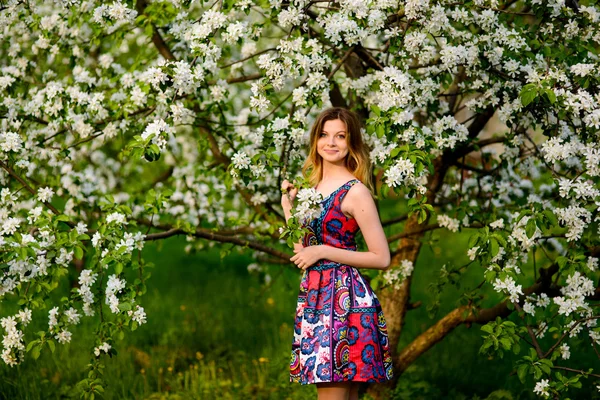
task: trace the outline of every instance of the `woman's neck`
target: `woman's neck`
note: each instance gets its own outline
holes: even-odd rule
[[[322,172],[322,177],[321,181],[334,181],[340,179],[344,179],[352,175],[349,171],[344,164],[334,164],[323,161]]]

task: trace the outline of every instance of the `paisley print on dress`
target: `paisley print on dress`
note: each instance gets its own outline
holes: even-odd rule
[[[306,270],[302,276],[297,304],[290,367],[290,380],[304,384],[347,381],[382,382],[393,378],[393,370],[385,320],[379,301],[368,283],[356,268],[327,260],[321,260]],[[352,179],[323,200],[323,210],[320,216],[309,223],[309,233],[303,239],[303,246],[308,246],[324,244],[356,252],[355,236],[359,228],[355,219],[346,217],[341,210],[341,202],[350,188],[359,181]]]

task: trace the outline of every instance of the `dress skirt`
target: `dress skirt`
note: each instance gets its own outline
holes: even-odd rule
[[[368,283],[356,268],[328,260],[321,260],[304,271],[301,279],[296,310],[290,367],[290,381],[304,384],[351,381],[356,382],[383,382],[392,378],[393,370],[385,319],[379,301]],[[305,245],[324,244],[355,250],[354,236],[358,228],[355,220],[347,218],[340,210],[340,204],[344,194],[354,184],[350,181],[324,200],[324,212],[311,223],[311,233],[305,239]]]

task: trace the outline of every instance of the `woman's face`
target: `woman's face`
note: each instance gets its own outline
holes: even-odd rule
[[[318,133],[317,149],[318,153],[323,159],[325,161],[336,164],[343,161],[348,153],[347,137],[346,124],[342,121],[338,119],[333,120],[329,120],[324,123],[322,132]]]

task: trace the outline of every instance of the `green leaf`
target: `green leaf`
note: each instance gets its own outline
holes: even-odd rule
[[[563,269],[567,263],[568,261],[568,259],[567,258],[563,256],[560,256],[556,258],[556,262],[558,263],[560,269]]]
[[[527,106],[536,98],[538,94],[538,90],[536,86],[533,84],[526,84],[522,89],[520,93],[521,103],[522,101],[523,106]]]
[[[426,211],[422,209],[423,210],[420,210],[418,218],[418,223],[420,224],[426,220],[427,216],[427,215]]]
[[[536,222],[534,218],[530,218],[527,223],[526,226],[526,233],[528,238],[531,238],[534,234],[537,228]]]
[[[29,342],[26,348],[26,352],[29,352],[33,346],[40,342],[39,340],[33,340]]]
[[[549,100],[551,104],[554,104],[556,101],[556,96],[553,90],[551,89],[545,89],[544,91]]]
[[[498,254],[499,250],[499,246],[498,242],[495,238],[491,238],[490,241],[490,249],[491,247],[490,253],[492,257],[496,256]]]
[[[118,275],[123,271],[123,263],[119,263],[121,262],[117,263],[116,262],[115,269],[115,274]]]
[[[521,364],[517,369],[517,374],[521,383],[525,384],[525,380],[527,376],[528,368],[527,364]]]
[[[34,360],[36,360],[39,358],[41,350],[41,344],[37,343],[33,348],[32,347],[31,354]]]
[[[543,212],[543,213],[552,226],[557,226],[559,225],[558,220],[556,216],[551,210],[547,209],[546,208]]]
[[[76,259],[82,259],[84,253],[82,248],[78,246],[74,247],[74,254]]]
[[[381,110],[377,105],[373,105],[371,108],[374,114],[379,117],[380,115],[381,117]]]
[[[48,340],[47,342],[48,346],[50,349],[53,354],[55,350],[55,346],[56,346],[53,340]]]

